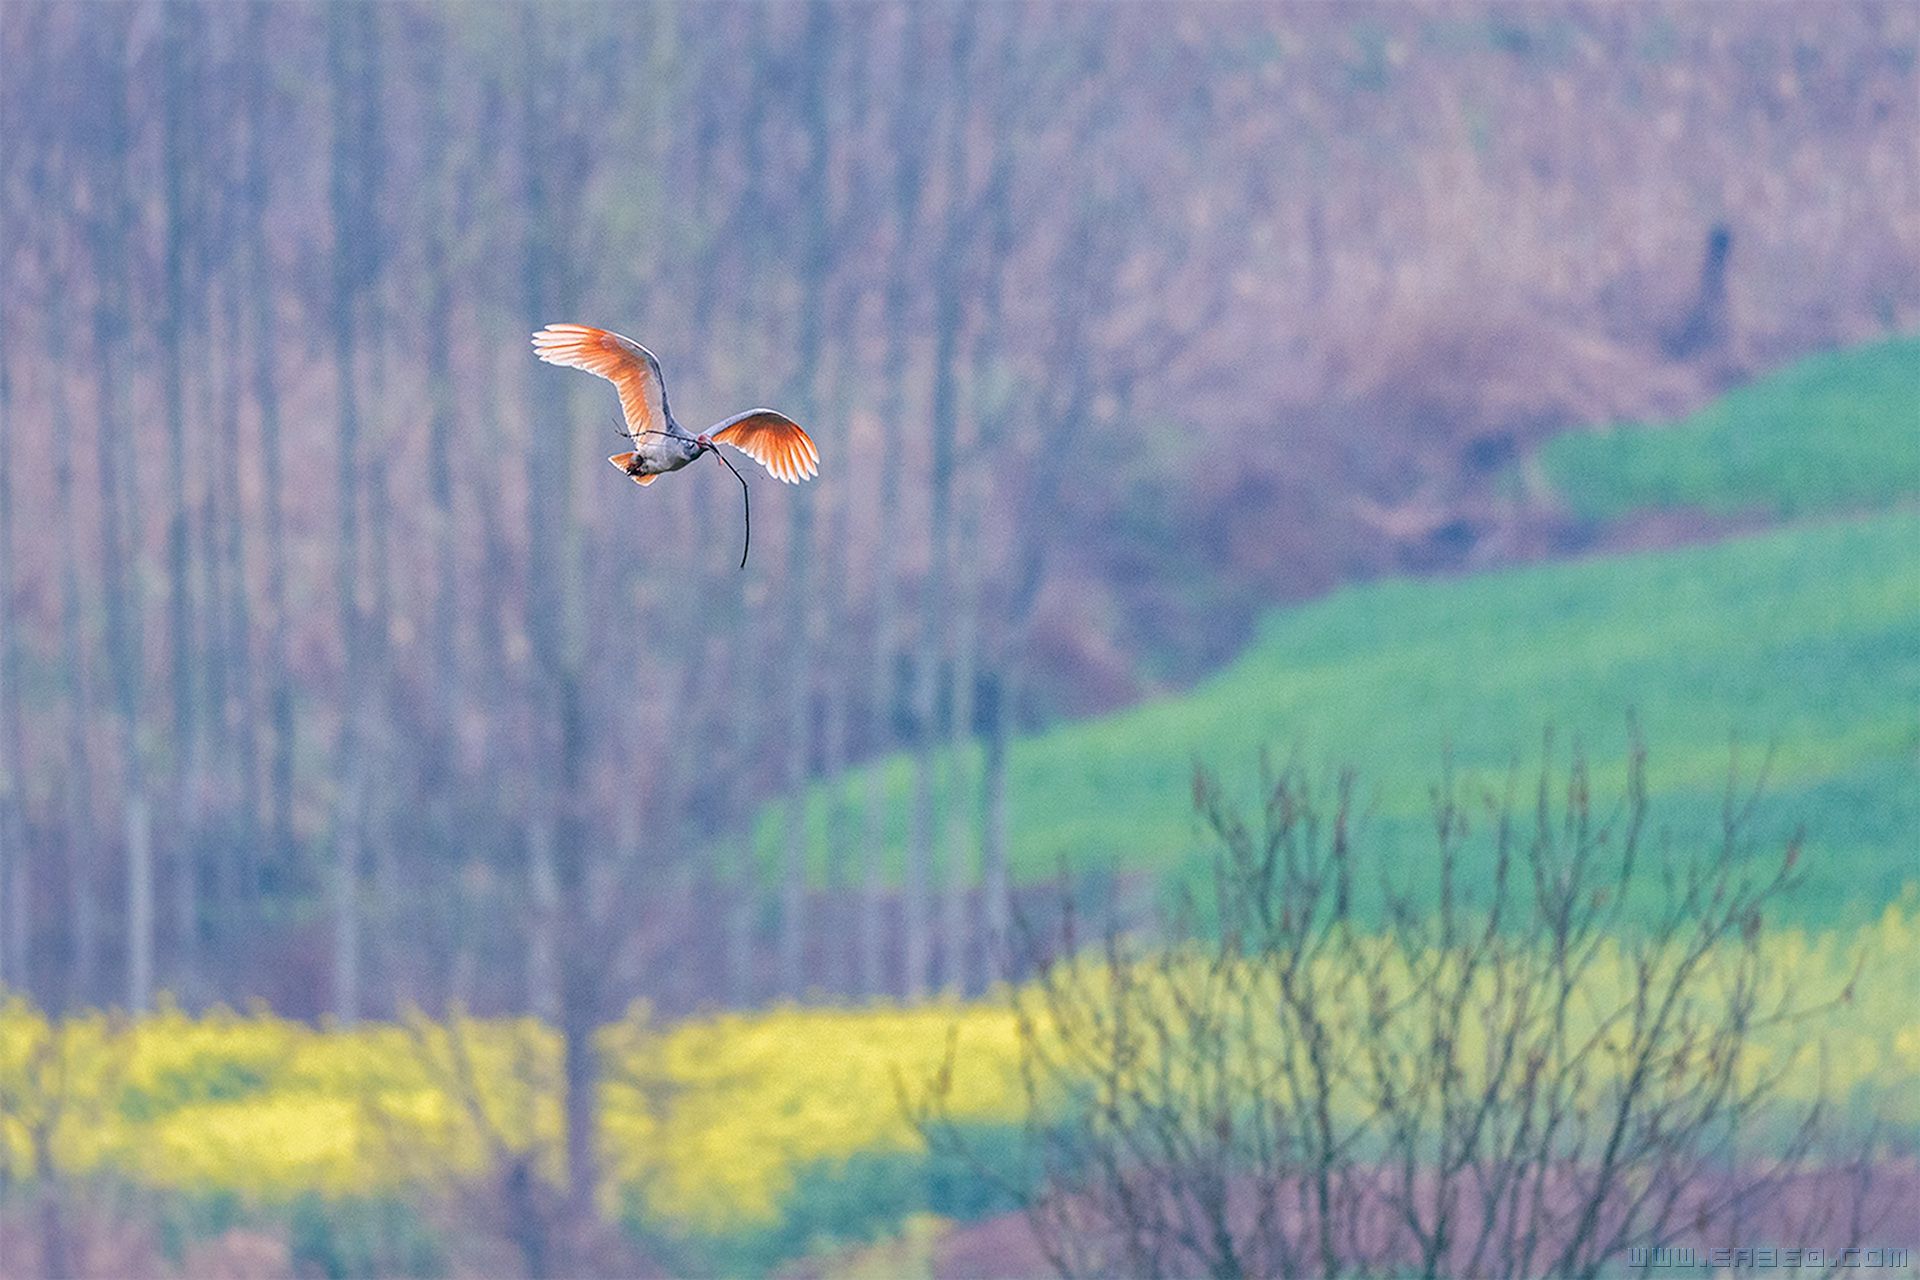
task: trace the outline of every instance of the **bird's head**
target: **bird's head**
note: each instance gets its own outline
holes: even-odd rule
[[[704,451],[712,451],[715,447],[711,438],[708,434],[703,433],[695,436],[695,443]]]

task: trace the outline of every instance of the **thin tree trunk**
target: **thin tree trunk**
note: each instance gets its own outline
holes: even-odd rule
[[[398,940],[404,932],[403,901],[394,832],[392,638],[394,610],[388,425],[386,236],[379,205],[385,170],[382,5],[359,5],[358,159],[361,187],[357,208],[366,385],[362,490],[365,495],[367,558],[361,571],[368,577],[368,610],[363,631],[364,732],[360,744],[367,783],[362,836],[371,868],[371,947],[383,985],[383,1004],[395,1006],[413,1001],[414,992]]]
[[[513,566],[504,525],[496,503],[482,502],[476,506],[482,550],[474,649],[482,697],[480,708],[488,731],[480,764],[483,795],[488,802],[485,844],[467,854],[467,866],[511,866],[514,860],[516,823],[524,823],[524,815],[507,814],[499,802],[510,786],[510,774],[517,771],[518,758],[504,740],[522,736],[512,731],[511,718],[519,694],[516,666],[506,654],[509,607],[507,592]],[[478,377],[479,426],[487,438],[498,439],[503,428],[498,376],[493,362],[483,360]],[[463,875],[463,918],[483,925],[488,935],[510,936],[526,918],[485,917],[468,899]],[[463,928],[458,937],[456,967],[474,957],[475,935]]]
[[[1011,978],[1009,931],[1011,923],[1011,899],[1008,860],[1008,820],[1006,779],[1010,734],[1010,699],[1018,658],[1010,647],[987,683],[982,770],[982,890],[983,944],[988,980]]]
[[[807,938],[809,757],[811,742],[811,675],[807,638],[806,570],[811,551],[810,503],[804,494],[791,497],[793,515],[789,531],[787,660],[782,682],[785,694],[783,732],[785,799],[782,848],[779,947],[779,989],[794,999],[805,994],[805,943]]]
[[[943,926],[944,937],[943,986],[962,995],[970,989],[969,949],[976,935],[969,921],[969,901],[979,870],[972,808],[965,799],[972,794],[970,779],[975,704],[978,562],[970,550],[977,545],[977,529],[965,485],[960,486],[958,545],[961,551],[957,559],[952,617],[953,669],[946,786],[946,883]]]
[[[267,700],[274,733],[268,785],[270,837],[267,862],[280,874],[287,872],[293,851],[293,802],[296,719],[290,660],[286,554],[282,494],[283,475],[290,469],[282,453],[276,371],[277,339],[274,311],[274,275],[265,234],[271,176],[266,144],[271,106],[271,59],[257,58],[249,87],[247,244],[248,292],[251,307],[254,373],[253,392],[259,419],[263,533],[266,545],[266,652]],[[257,3],[251,7],[247,37],[252,49],[268,48],[272,5]]]
[[[61,617],[62,689],[66,710],[66,762],[62,786],[64,809],[63,831],[70,917],[69,983],[65,994],[69,1003],[82,1004],[96,1000],[99,908],[93,866],[95,854],[94,801],[88,732],[92,719],[92,680],[81,627],[85,610],[77,555],[82,538],[75,483],[75,465],[78,448],[64,377],[50,380],[51,422],[55,440],[55,488],[61,549],[62,612]],[[49,367],[58,371],[68,367],[66,280],[60,279],[50,291],[46,304]]]
[[[546,810],[549,797],[543,795],[529,802],[536,808],[526,816],[528,943],[526,962],[526,996],[529,1010],[544,1022],[557,1023],[561,1015],[560,972],[558,940],[560,928],[557,876],[554,851],[554,818]]]
[[[891,713],[893,708],[891,574],[890,554],[883,549],[887,540],[884,531],[875,543],[875,653],[870,672],[869,707],[869,739],[876,761],[866,769],[861,842],[861,900],[857,930],[860,993],[871,996],[881,994],[886,988],[884,971],[885,907],[885,859],[888,807],[883,772],[876,762],[881,749],[891,741]],[[898,468],[883,448],[882,470]]]
[[[17,772],[20,766],[17,689],[18,656],[18,625],[14,594],[13,503],[12,451],[13,433],[8,332],[14,317],[0,310],[0,988],[29,989],[31,873],[21,825],[17,820],[18,800]],[[0,308],[10,301],[8,274],[10,246],[0,249]]]
[[[1008,861],[1006,774],[1011,725],[1009,696],[1018,662],[1018,652],[1006,643],[1011,626],[1003,611],[998,625],[999,663],[983,657],[993,646],[981,633],[980,587],[985,567],[977,561],[972,564],[974,629],[971,636],[975,682],[983,705],[976,706],[977,737],[982,740],[979,818],[982,971],[986,983],[1010,977],[1011,894]],[[997,79],[1002,86],[993,106],[1002,125],[994,130],[996,149],[982,199],[989,263],[1005,263],[1012,258],[1016,229],[1011,193],[1019,115],[1027,106],[1015,87],[1022,81],[1018,66],[1019,23],[1007,23],[1002,26]],[[1006,437],[1010,409],[1003,403],[982,404],[981,389],[993,358],[1006,354],[1005,301],[1017,282],[1003,271],[982,291],[981,314],[972,352],[972,406],[980,458],[998,457]],[[976,481],[969,508],[976,533],[986,523],[991,486]]]
[[[726,789],[727,811],[740,828],[723,836],[720,872],[724,888],[722,915],[725,997],[730,1008],[750,1008],[762,997],[755,965],[762,880],[755,813],[760,797],[753,783],[755,750],[763,738],[767,715],[765,665],[754,645],[765,625],[759,611],[747,610],[735,614],[732,627],[735,669],[714,703],[721,710],[712,718],[726,721],[732,764]],[[733,570],[731,558],[721,572]]]
[[[812,742],[812,650],[809,617],[811,594],[809,573],[813,559],[813,493],[810,485],[791,494],[787,574],[785,781],[787,793],[781,936],[782,989],[794,998],[805,993],[805,941],[807,936],[809,755]],[[801,300],[791,397],[804,420],[817,422],[820,405],[820,371],[824,341],[823,297],[831,267],[828,228],[827,154],[830,145],[825,83],[832,55],[831,12],[824,0],[813,0],[808,9],[808,29],[798,62],[806,70],[801,112],[809,148],[805,182],[805,227],[799,275]]]
[[[809,795],[808,756],[810,744],[810,673],[804,659],[806,643],[796,635],[794,646],[803,655],[789,660],[785,683],[787,690],[784,733],[786,801],[784,808],[779,965],[781,992],[795,999],[805,994],[805,945],[807,933],[809,831],[807,817]],[[797,545],[806,530],[806,518],[795,516],[790,536]],[[796,605],[791,612],[800,614],[797,631],[805,633],[804,605]],[[796,550],[789,557],[789,570],[808,553]],[[796,510],[806,504],[796,499]]]
[[[429,468],[435,586],[431,617],[432,725],[433,752],[420,780],[426,791],[432,862],[439,876],[453,877],[462,856],[456,817],[461,781],[454,764],[463,660],[458,622],[463,605],[454,498],[454,466]],[[430,439],[451,440],[459,426],[451,358],[454,336],[455,297],[450,256],[456,233],[445,192],[457,173],[447,157],[453,146],[453,128],[446,98],[445,45],[437,38],[431,42],[422,76],[422,99],[425,105],[425,154],[436,158],[436,168],[424,191],[423,236],[426,249],[426,310],[422,336],[429,408]],[[448,885],[443,900],[457,906],[461,891],[456,880]]]
[[[198,914],[196,877],[200,828],[197,798],[203,746],[197,716],[193,632],[191,527],[184,394],[183,329],[189,320],[186,290],[188,231],[193,216],[186,203],[191,164],[188,154],[195,53],[199,44],[195,12],[187,5],[166,5],[161,12],[162,183],[164,224],[162,302],[157,319],[162,368],[163,409],[168,445],[166,541],[171,708],[170,738],[176,753],[173,759],[175,918],[178,974],[183,986],[190,985],[196,963]]]
[[[578,665],[572,663],[560,687],[560,812],[557,824],[559,887],[573,941],[563,954],[561,1027],[564,1049],[565,1106],[564,1111],[570,1218],[580,1228],[592,1220],[599,1173],[595,1137],[597,1131],[598,1065],[594,1045],[604,989],[606,955],[589,941],[588,923],[593,915],[588,898],[588,836],[582,791],[587,749],[585,711]]]
[[[762,894],[770,882],[756,843],[758,810],[770,800],[758,779],[769,775],[769,757],[780,770],[791,769],[791,757],[766,744],[778,741],[782,720],[791,713],[787,664],[781,661],[781,638],[770,634],[776,627],[769,607],[750,605],[738,630],[749,667],[748,677],[735,682],[732,718],[739,727],[737,764],[742,784],[730,792],[741,825],[728,930],[730,985],[739,999],[752,1003],[765,995],[757,966]],[[771,366],[776,348],[760,290],[769,275],[771,231],[786,205],[768,190],[766,153],[771,126],[771,95],[749,92],[738,125],[738,144],[747,180],[737,202],[737,256],[741,283],[733,316],[741,369],[760,370]],[[780,73],[768,33],[770,9],[749,5],[744,14],[744,48],[738,62],[741,79],[748,86]],[[785,991],[788,976],[779,964],[785,941],[777,918],[771,992]],[[774,888],[778,916],[785,917],[784,876]],[[749,589],[759,595],[769,588],[765,575]],[[726,587],[728,594],[740,593],[739,585]],[[717,253],[716,266],[726,261]]]
[[[107,77],[102,98],[102,129],[109,154],[98,170],[101,182],[95,252],[98,283],[94,316],[94,360],[99,402],[99,458],[114,458],[115,466],[101,465],[101,550],[108,644],[123,749],[122,804],[126,860],[126,987],[129,1012],[139,1014],[152,1007],[154,961],[154,899],[151,837],[141,722],[144,664],[140,588],[144,544],[139,496],[138,451],[121,447],[128,427],[120,356],[127,344],[127,243],[132,216],[128,193],[130,153],[126,76],[126,32],[122,23],[106,23],[102,61]]]
[[[852,602],[853,549],[862,532],[855,527],[855,496],[862,488],[866,451],[848,448],[834,474],[835,519],[822,554],[822,579],[827,588],[820,601],[815,648],[827,678],[822,754],[828,799],[823,893],[833,915],[823,929],[828,945],[826,988],[843,997],[870,991],[864,955],[868,893],[864,887],[857,903],[848,881],[849,859],[863,843],[857,817],[861,799],[849,769],[855,725],[854,708],[861,693],[856,650],[836,641]],[[820,292],[835,299],[830,330],[835,336],[831,381],[820,399],[828,414],[821,427],[848,441],[860,372],[859,326],[866,282],[856,278]],[[871,113],[871,60],[875,42],[863,35],[854,38],[836,82],[846,84],[851,98],[845,110],[855,129],[863,128]],[[870,231],[871,203],[855,180],[843,206],[830,217],[829,252],[844,255],[850,242]],[[840,130],[826,129],[830,142]]]
[[[758,886],[754,832],[750,823],[746,829],[729,840],[733,865],[728,876],[723,918],[727,1004],[734,1009],[751,1008],[756,1002],[753,962],[753,938]]]
[[[201,1001],[218,988],[218,936],[230,904],[227,869],[231,857],[238,792],[231,715],[233,660],[230,638],[232,582],[224,544],[229,514],[240,495],[223,484],[229,422],[223,415],[232,405],[223,379],[233,334],[220,343],[213,324],[216,282],[208,272],[198,283],[204,303],[193,332],[204,356],[199,379],[198,421],[203,425],[197,460],[201,474],[201,502],[195,513],[196,557],[199,567],[198,626],[193,637],[201,658],[196,721],[200,726],[200,767],[188,795],[195,837],[187,847],[193,856],[184,860],[182,919],[199,952],[191,990]],[[222,447],[209,447],[217,429]]]
[[[528,578],[525,627],[532,651],[534,669],[529,710],[533,731],[533,796],[528,817],[528,887],[531,911],[528,938],[528,984],[534,1012],[554,1021],[562,1014],[559,970],[554,747],[548,738],[555,710],[560,650],[558,607],[557,467],[565,464],[554,456],[554,432],[543,422],[529,431],[526,448]],[[554,142],[546,127],[542,86],[552,74],[542,55],[542,25],[531,8],[522,10],[522,156],[527,236],[524,269],[527,322],[537,326],[547,313],[553,215],[547,189],[545,150]],[[564,397],[557,374],[534,370],[534,394],[547,385]]]
[[[888,348],[888,402],[883,415],[881,514],[878,545],[884,550],[876,559],[876,620],[875,703],[890,724],[895,703],[893,665],[899,652],[893,578],[897,563],[893,548],[898,535],[900,484],[896,425],[906,412],[908,351],[907,340],[909,301],[916,280],[913,254],[924,176],[922,152],[927,124],[921,70],[919,62],[923,12],[919,5],[906,7],[901,100],[895,119],[895,240],[886,298]],[[923,993],[929,952],[930,773],[917,764],[908,840],[902,876],[901,973],[896,989],[912,998]],[[876,930],[868,946],[877,949],[878,904],[882,843],[879,834],[886,830],[884,791],[876,769],[871,771],[868,801],[868,923]],[[915,725],[916,742],[925,737]]]
[[[852,539],[851,503],[858,482],[859,454],[849,449],[836,484],[836,505],[822,554],[823,599],[813,613],[814,649],[825,672],[825,710],[822,727],[822,771],[827,795],[826,846],[822,874],[822,920],[819,932],[824,947],[822,983],[827,991],[843,997],[854,992],[851,914],[847,897],[847,855],[854,841],[855,801],[848,769],[854,677],[845,649],[830,642],[829,629],[846,615]],[[848,370],[853,357],[850,343],[841,346],[830,387],[822,402],[831,406],[830,424],[844,424],[848,419]],[[851,332],[852,306],[839,316],[839,333]]]
[[[193,803],[200,822],[200,876],[211,880],[220,871],[216,859],[230,834],[213,830],[215,811],[228,826],[238,791],[234,785],[234,743],[228,705],[233,690],[234,657],[228,641],[233,583],[227,556],[227,526],[241,493],[226,484],[231,428],[226,412],[234,407],[225,379],[238,335],[215,331],[215,314],[226,324],[223,281],[209,269],[197,279],[190,343],[200,354],[198,414],[200,425],[200,506],[196,511],[196,557],[200,562],[200,616],[193,640],[200,653],[200,705],[193,718],[202,726],[202,768]]]
[[[974,22],[970,10],[957,10],[951,50],[953,72],[947,136],[948,201],[946,234],[936,260],[932,403],[931,414],[932,453],[929,480],[929,568],[922,598],[922,615],[916,668],[917,696],[914,762],[914,815],[910,860],[930,869],[938,832],[934,798],[934,771],[939,735],[938,710],[944,700],[951,716],[956,700],[941,698],[941,682],[951,674],[946,667],[948,630],[952,503],[958,423],[957,370],[964,317],[961,272],[968,220],[959,195],[965,184],[966,85]],[[949,937],[941,949],[943,961],[956,954],[961,940]],[[953,926],[960,911],[950,906],[944,914],[943,933]],[[954,821],[958,810],[950,791],[946,808],[948,821]],[[935,974],[936,984],[951,985],[952,973]],[[909,975],[917,982],[922,970]]]
[[[180,918],[184,933],[208,945],[184,990],[201,997],[217,987],[217,931],[222,922],[224,875],[233,803],[231,737],[227,728],[229,673],[227,563],[222,546],[226,509],[236,494],[221,491],[223,464],[205,434],[216,429],[224,440],[226,425],[220,416],[226,394],[220,380],[222,358],[212,320],[219,299],[208,298],[193,346],[205,357],[198,381],[197,418],[203,438],[197,453],[201,501],[191,525],[197,544],[192,555],[198,566],[197,629],[192,639],[200,658],[198,688],[202,701],[196,712],[202,739],[201,771],[187,798],[196,837],[183,848],[194,856],[182,859]],[[199,285],[210,294],[218,288],[215,281],[204,277]]]
[[[565,1096],[563,1106],[569,1217],[575,1241],[592,1217],[599,1176],[595,1147],[598,1066],[593,1042],[603,998],[605,957],[592,936],[585,780],[588,730],[583,686],[584,642],[579,584],[579,552],[570,465],[570,431],[546,425],[530,433],[528,450],[530,563],[536,589],[528,592],[529,607],[540,612],[528,624],[538,676],[535,716],[541,722],[540,739],[552,735],[553,750],[543,762],[559,920],[567,941],[556,933]],[[567,312],[574,298],[565,266],[574,191],[548,189],[546,167],[557,136],[542,88],[577,70],[574,57],[549,58],[543,48],[541,16],[532,7],[521,11],[526,83],[524,130],[529,238],[526,267],[529,322],[537,324],[551,301]],[[576,383],[561,382],[563,402]]]
[[[352,73],[349,23],[357,19],[354,7],[341,5],[328,9],[328,54],[334,132],[331,168],[331,199],[334,236],[334,333],[337,411],[339,416],[338,469],[339,539],[336,567],[336,594],[340,615],[345,691],[335,765],[337,793],[333,817],[332,915],[333,921],[334,1016],[350,1026],[360,1014],[360,921],[359,882],[365,785],[362,760],[363,640],[358,598],[359,536],[358,482],[360,429],[357,394],[355,316],[359,274],[355,243],[361,229],[358,218],[360,177],[352,112],[361,83]]]
[[[892,739],[891,725],[894,696],[892,665],[893,643],[892,566],[889,523],[884,498],[873,555],[874,649],[869,665],[868,744],[873,762],[866,770],[860,850],[861,897],[857,933],[859,992],[873,997],[885,990],[884,957],[885,854],[888,824],[888,806],[883,772],[876,762]],[[882,445],[880,451],[884,493],[886,472],[894,474],[896,491],[898,466],[892,449]]]
[[[404,940],[409,930],[395,828],[395,770],[401,765],[395,754],[392,638],[394,603],[386,414],[376,407],[384,405],[387,392],[383,346],[386,340],[381,288],[370,289],[367,330],[369,412],[365,478],[371,605],[365,626],[366,733],[362,742],[369,782],[365,831],[371,875],[373,950],[385,991],[374,996],[396,1007],[415,1001],[415,991]]]
[[[930,603],[945,584],[930,572],[922,608],[921,633],[916,645],[912,725],[912,789],[903,891],[903,993],[908,1000],[920,1000],[926,994],[932,956],[930,929],[930,886],[935,835],[934,766],[938,688],[939,638],[933,627],[940,606]],[[938,551],[929,558],[939,560]]]
[[[248,570],[247,519],[242,503],[240,409],[245,372],[238,303],[237,297],[227,309],[229,332],[223,355],[227,362],[224,402],[220,408],[223,427],[221,486],[228,496],[224,548],[229,586],[225,647],[231,662],[230,697],[225,717],[232,748],[232,769],[237,790],[238,818],[223,872],[227,911],[225,925],[229,937],[234,936],[255,877],[253,868],[261,827],[257,681],[252,651],[253,622]]]

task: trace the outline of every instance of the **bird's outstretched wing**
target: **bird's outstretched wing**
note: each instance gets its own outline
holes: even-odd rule
[[[581,324],[551,324],[531,336],[538,359],[551,364],[584,370],[611,381],[618,391],[628,431],[636,435],[647,432],[667,432],[669,425],[664,385],[658,361],[646,348],[619,334]]]
[[[796,484],[817,474],[819,458],[817,447],[805,430],[790,418],[772,409],[758,408],[734,416],[719,424],[707,434],[713,441],[730,445],[764,466],[777,480]]]

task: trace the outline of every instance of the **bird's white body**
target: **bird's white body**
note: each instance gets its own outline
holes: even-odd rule
[[[633,439],[633,460],[624,467],[629,475],[648,476],[663,474],[683,468],[698,458],[710,446],[703,446],[671,420],[666,432],[641,435]]]

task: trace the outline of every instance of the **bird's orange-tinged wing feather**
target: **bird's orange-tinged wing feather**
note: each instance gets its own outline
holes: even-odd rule
[[[532,336],[532,343],[539,359],[550,364],[587,371],[611,381],[617,389],[628,430],[634,433],[666,431],[668,422],[663,380],[658,362],[646,348],[619,334],[581,324],[550,324]]]
[[[776,478],[786,483],[798,483],[818,474],[819,453],[811,437],[793,420],[771,409],[759,408],[729,418],[708,433],[711,439],[734,447],[762,465]]]

